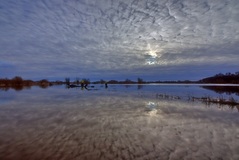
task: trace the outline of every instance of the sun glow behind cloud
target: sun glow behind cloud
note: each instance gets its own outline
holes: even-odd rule
[[[146,56],[146,60],[145,64],[150,65],[154,65],[158,64],[158,60],[157,60],[160,56],[159,55],[159,51],[152,49],[151,45],[149,44],[148,43]]]

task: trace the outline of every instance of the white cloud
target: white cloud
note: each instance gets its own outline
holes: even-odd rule
[[[52,70],[56,72],[60,65],[62,69],[59,74],[65,69],[72,74],[80,72],[101,72],[105,70],[115,72],[115,70],[129,70],[144,67],[148,64],[155,66],[153,67],[192,65],[196,63],[209,64],[235,63],[235,59],[239,58],[237,45],[239,42],[239,3],[235,0],[220,0],[215,1],[205,0],[180,0],[158,1],[128,0],[127,2],[122,0],[116,1],[109,0],[75,1],[65,1],[61,0],[47,1],[17,1],[9,0],[1,3],[0,18],[0,33],[1,37],[0,42],[0,56],[6,62],[10,61],[19,68],[28,68],[28,73],[36,73],[39,69],[49,75],[49,70],[44,66],[51,66]]]

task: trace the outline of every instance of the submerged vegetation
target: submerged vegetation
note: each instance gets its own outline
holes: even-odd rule
[[[222,96],[217,98],[213,98],[213,97],[208,96],[206,97],[190,97],[190,100],[195,101],[195,100],[200,101],[206,104],[207,105],[214,104],[218,104],[221,108],[221,106],[225,106],[225,105],[230,107],[232,110],[235,106],[239,112],[239,102],[234,99],[233,97],[229,97],[228,99],[223,98]]]
[[[228,106],[233,109],[235,107],[239,110],[239,102],[234,99],[233,97],[229,97],[228,99],[223,98],[222,96],[220,97],[215,98],[208,96],[200,97],[188,96],[187,98],[178,96],[171,95],[165,94],[156,94],[156,98],[172,100],[185,100],[194,102],[195,101],[199,101],[205,103],[207,105],[213,104],[217,104],[221,106],[226,106],[224,105]]]
[[[194,100],[198,100],[208,103],[212,103],[226,105],[234,106],[239,105],[239,101],[238,103],[233,97],[228,98],[230,99],[224,99],[223,97],[213,98],[208,96],[206,97],[199,97],[201,98],[194,97],[190,97]]]

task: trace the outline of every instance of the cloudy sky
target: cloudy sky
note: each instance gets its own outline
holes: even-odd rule
[[[46,78],[50,80],[55,79],[62,80],[66,77],[90,78],[91,80],[108,79],[114,79],[123,80],[127,78],[134,80],[138,77],[148,80],[196,80],[219,73],[239,71],[239,0],[233,0],[33,0],[1,0],[0,9],[0,78],[6,77],[11,78],[17,75],[27,79],[41,79]]]

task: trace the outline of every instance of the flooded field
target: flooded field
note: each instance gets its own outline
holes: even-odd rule
[[[110,85],[107,89],[100,85],[97,85],[89,90],[77,88],[68,89],[63,86],[54,86],[46,89],[34,88],[18,91],[11,90],[5,91],[0,91],[0,160],[50,160],[54,159],[61,160],[129,160],[159,160],[197,159],[201,160],[208,159],[229,159],[234,160],[239,159],[239,106],[233,106],[217,104],[210,104],[199,101],[192,101],[189,97],[223,97],[228,98],[233,97],[237,102],[238,98],[238,92],[221,86],[216,88],[210,87],[202,87],[194,85]]]

